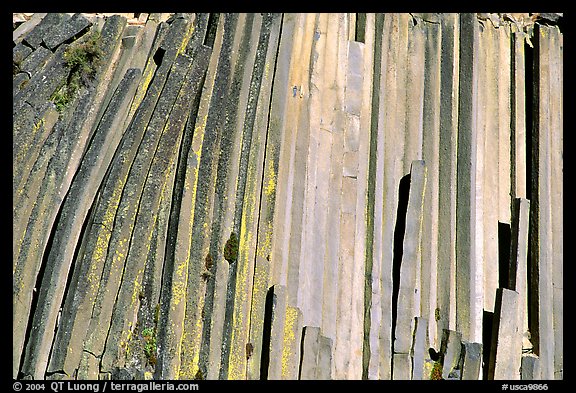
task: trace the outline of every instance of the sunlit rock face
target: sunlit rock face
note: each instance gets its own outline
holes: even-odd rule
[[[13,379],[563,379],[563,13],[385,14],[17,13],[13,15]]]

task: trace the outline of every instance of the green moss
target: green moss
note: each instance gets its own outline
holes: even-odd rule
[[[89,85],[95,77],[97,68],[100,63],[103,52],[101,48],[101,37],[100,33],[96,31],[88,35],[86,39],[77,41],[69,46],[64,53],[63,57],[66,65],[70,70],[66,82],[52,95],[51,99],[54,103],[58,111],[61,112],[66,109],[75,96],[78,90]]]
[[[224,258],[230,263],[237,261],[238,257],[238,252],[239,244],[237,235],[233,232],[232,232],[229,239],[228,240],[225,245],[224,250]]]
[[[149,327],[142,330],[142,337],[144,341],[144,353],[146,357],[149,364],[155,366],[157,361],[156,356],[157,345],[156,338],[156,329],[152,327]]]
[[[443,380],[442,375],[442,369],[443,367],[440,361],[436,361],[432,369],[430,377],[431,380]]]

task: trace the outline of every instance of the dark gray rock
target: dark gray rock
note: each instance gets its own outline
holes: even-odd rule
[[[13,78],[13,97],[27,84],[30,78],[29,74],[24,72],[23,72],[16,74]]]
[[[32,76],[37,72],[41,70],[43,67],[50,59],[53,54],[52,51],[40,46],[21,63],[20,69],[25,72],[27,72]]]
[[[96,132],[64,201],[51,248],[49,252],[42,284],[39,289],[39,302],[34,317],[34,328],[29,338],[23,370],[29,370],[38,380],[44,375],[53,338],[60,305],[64,296],[65,287],[57,284],[67,280],[77,243],[81,232],[81,228],[90,207],[122,135],[122,132],[118,132],[118,127],[122,122],[135,91],[140,75],[140,70],[130,70],[116,92],[106,113]]]
[[[80,36],[88,30],[92,24],[89,20],[79,13],[75,13],[70,19],[61,21],[60,23],[46,32],[43,37],[43,41],[47,47],[53,50],[63,43],[73,40]]]
[[[482,343],[472,343],[464,341],[462,342],[461,357],[461,380],[477,380],[481,379],[480,371],[482,364]]]
[[[41,44],[43,39],[46,34],[56,26],[69,19],[70,19],[70,16],[64,13],[49,13],[24,37],[24,42],[30,46],[35,49]]]
[[[33,51],[33,49],[28,46],[21,43],[17,43],[13,48],[13,62],[15,65],[20,67],[23,60],[27,58]]]
[[[443,332],[441,347],[441,351],[443,359],[443,364],[442,377],[445,379],[449,379],[449,377],[459,379],[459,369],[457,372],[459,365],[462,346],[461,345],[462,333],[445,329]]]

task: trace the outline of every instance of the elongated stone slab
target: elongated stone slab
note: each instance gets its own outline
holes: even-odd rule
[[[410,186],[406,216],[406,223],[404,235],[402,260],[400,267],[400,279],[397,306],[397,317],[395,330],[394,353],[409,353],[412,346],[412,333],[414,329],[414,318],[420,312],[416,308],[419,302],[420,295],[419,290],[419,284],[416,279],[420,268],[421,259],[420,248],[423,214],[423,202],[426,185],[426,167],[424,161],[420,160],[412,162],[410,176]]]
[[[437,305],[434,311],[434,317],[437,327],[436,338],[441,337],[443,329],[456,330],[456,263],[456,219],[457,197],[457,148],[458,128],[459,48],[459,19],[458,14],[443,14],[441,20],[441,34],[440,97],[440,117],[438,171],[438,183],[441,185],[438,190],[438,251],[437,274]],[[439,351],[438,342],[435,350]]]
[[[526,69],[524,48],[525,46],[525,33],[519,31],[513,26],[512,31],[511,70],[512,68],[511,83],[511,139],[511,180],[512,198],[527,198],[526,179],[526,152],[526,137],[527,133],[526,126],[526,82],[525,77]]]
[[[21,65],[24,60],[33,52],[33,49],[21,43],[17,43],[13,48],[13,64],[20,69],[21,69]]]
[[[28,341],[27,354],[22,372],[33,374],[36,380],[43,378],[46,368],[54,334],[58,310],[63,300],[65,287],[57,284],[66,280],[73,260],[74,251],[81,232],[81,228],[90,207],[122,135],[117,128],[122,122],[134,94],[140,75],[140,70],[131,70],[127,74],[118,89],[83,159],[77,175],[72,183],[62,207],[62,211],[51,248],[48,255],[47,265],[39,291],[38,304],[34,317],[33,326]]]
[[[481,140],[478,136],[477,118],[478,114],[478,92],[483,89],[478,88],[479,66],[479,24],[475,14],[460,14],[460,32],[458,128],[457,153],[457,191],[458,201],[456,208],[456,330],[462,333],[463,340],[480,343],[482,339],[483,293],[483,267],[480,251],[482,247],[482,231],[476,227],[481,224],[482,204],[477,200],[478,176],[483,173],[478,161],[477,150]]]
[[[534,51],[534,84],[535,102],[533,110],[534,122],[532,132],[531,173],[532,173],[531,186],[530,242],[531,252],[529,288],[532,300],[530,305],[531,319],[530,331],[534,346],[534,351],[539,357],[541,375],[542,379],[554,379],[554,354],[555,350],[554,331],[553,270],[552,257],[553,247],[552,224],[551,173],[551,136],[552,132],[551,121],[551,94],[550,73],[552,69],[550,55],[551,49],[550,28],[537,24],[534,33],[536,41]]]
[[[518,293],[518,338],[521,342],[522,349],[531,349],[532,345],[528,339],[529,335],[528,316],[529,303],[528,302],[528,257],[529,223],[530,201],[523,198],[516,198],[513,202],[512,211],[510,259],[509,279],[508,288]]]
[[[319,349],[320,328],[318,327],[304,326],[302,334],[302,349],[299,375],[299,379],[304,380],[309,380],[316,379],[316,373],[318,365],[318,358],[320,347]]]
[[[542,379],[542,376],[540,366],[540,361],[538,356],[534,354],[523,354],[521,362],[521,380],[538,380]]]
[[[175,379],[183,375],[193,378],[198,369],[194,369],[194,357],[189,355],[187,360],[182,359],[183,339],[186,329],[185,321],[188,313],[196,313],[196,320],[190,318],[187,324],[196,323],[199,319],[202,306],[196,297],[200,290],[201,276],[207,255],[200,255],[201,260],[192,261],[190,257],[192,241],[191,237],[195,218],[196,198],[199,182],[199,168],[201,161],[209,107],[214,88],[216,73],[223,37],[223,21],[220,19],[213,51],[206,47],[202,53],[198,52],[198,65],[207,68],[204,84],[205,93],[200,96],[197,91],[199,103],[195,101],[189,117],[187,133],[192,133],[189,150],[186,152],[183,185],[178,215],[177,228],[172,228],[170,236],[177,236],[169,245],[164,275],[166,278],[161,295],[161,299],[166,305],[159,322],[159,344],[164,349],[159,355],[155,372],[156,378]],[[198,347],[186,349],[189,351],[199,349],[201,336],[195,336],[198,340]],[[196,328],[196,334],[202,334],[201,322]],[[197,287],[188,288],[190,282]],[[187,303],[193,298],[195,303]],[[213,262],[216,255],[211,255]]]
[[[53,53],[49,50],[43,47],[38,47],[35,51],[26,58],[21,64],[20,69],[25,72],[30,73],[28,74],[33,75],[37,72],[40,71],[43,67],[49,60]]]
[[[499,288],[496,295],[496,303],[492,331],[492,338],[488,368],[488,378],[497,380],[504,379],[513,380],[520,379],[521,355],[522,353],[520,343],[517,339],[518,331],[518,320],[517,316],[518,308],[518,293],[514,291],[504,288]]]
[[[79,365],[83,347],[97,294],[101,283],[100,279],[104,268],[108,246],[123,188],[126,182],[130,168],[166,81],[166,78],[177,52],[169,46],[166,51],[163,65],[157,71],[153,82],[148,86],[146,96],[139,106],[118,150],[106,179],[106,183],[102,188],[98,202],[95,206],[91,224],[87,232],[85,249],[83,259],[75,270],[70,287],[70,293],[64,305],[62,321],[68,326],[64,329],[59,328],[54,347],[70,350],[52,353],[49,370],[63,370],[70,376]],[[178,45],[179,30],[175,27],[168,36],[173,46]],[[84,276],[89,285],[83,285]]]
[[[286,305],[287,295],[285,286],[277,284],[271,287],[272,297],[271,323],[268,372],[267,379],[272,380],[277,380],[282,379],[284,342],[284,335],[285,323],[287,314],[286,309]]]
[[[564,95],[563,82],[563,35],[558,26],[550,26],[549,30],[550,44],[550,69],[549,73],[550,85],[550,110],[551,114],[550,123],[550,163],[551,167],[550,180],[550,197],[552,209],[551,216],[552,251],[551,255],[552,263],[552,274],[553,284],[552,288],[553,306],[554,362],[554,379],[563,379],[564,359],[564,321],[563,317],[564,305],[563,279],[564,253],[564,210],[563,206],[564,188],[564,175],[563,154],[564,150],[563,139],[563,112],[562,108]]]
[[[299,371],[299,366],[301,354],[302,316],[302,312],[297,307],[287,306],[284,326],[283,345],[281,360],[281,379],[285,379],[294,380],[298,379]]]
[[[439,109],[441,105],[441,59],[442,55],[441,36],[441,25],[426,23],[422,25],[424,30],[423,44],[424,48],[419,49],[424,52],[424,71],[422,77],[422,127],[421,146],[422,158],[427,164],[427,185],[425,194],[423,211],[428,212],[423,221],[422,235],[421,282],[421,316],[426,319],[430,346],[438,349],[439,341],[435,312],[437,308],[438,288],[438,273],[439,204],[440,182],[439,178],[440,152],[440,113]]]
[[[426,318],[416,317],[414,339],[413,346],[411,351],[413,358],[412,380],[418,380],[427,379],[425,373],[425,362],[427,355],[427,345],[428,339],[427,335],[428,331],[428,322]]]
[[[48,31],[43,37],[43,41],[49,49],[54,50],[59,45],[79,35],[91,27],[92,23],[80,13],[76,13],[69,19],[60,23],[56,26]]]
[[[450,330],[444,330],[443,333],[441,348],[443,369],[442,367],[442,379],[460,379],[460,370],[458,369],[460,361],[462,333]]]
[[[332,364],[333,360],[332,345],[333,341],[331,338],[320,335],[319,338],[319,349],[315,379],[322,380],[328,380],[332,379]]]
[[[105,266],[94,306],[94,310],[84,345],[84,349],[99,356],[103,353],[114,305],[121,283],[125,264],[132,239],[133,228],[142,194],[146,175],[149,169],[159,142],[164,126],[180,90],[182,79],[185,75],[190,61],[184,58],[177,58],[172,68],[165,86],[147,128],[127,178],[117,212],[109,243]]]
[[[462,380],[476,380],[481,379],[480,370],[481,372],[482,356],[482,349],[483,347],[481,343],[468,343],[470,342],[462,342],[461,377]]]
[[[32,29],[38,25],[47,14],[48,13],[34,13],[30,19],[23,23],[19,26],[13,31],[13,41],[16,45],[21,42],[27,33],[29,33]]]
[[[276,180],[276,171],[278,156],[278,141],[270,137],[269,130],[269,114],[272,90],[273,74],[271,70],[276,61],[280,28],[281,16],[277,14],[265,14],[262,23],[262,31],[259,48],[262,52],[266,47],[266,55],[262,66],[263,70],[260,91],[260,100],[258,104],[255,122],[255,127],[266,128],[266,135],[260,139],[260,144],[264,139],[266,148],[263,158],[262,179],[259,187],[263,191],[260,198],[259,207],[259,220],[256,228],[257,238],[255,258],[253,287],[252,292],[249,342],[254,346],[253,354],[247,361],[247,378],[260,379],[261,359],[263,349],[262,342],[266,295],[269,284],[270,270],[270,257],[272,246],[271,242],[273,227],[275,196]],[[257,56],[256,61],[260,60]]]
[[[42,19],[24,38],[25,43],[35,49],[41,44],[44,37],[46,33],[56,26],[65,21],[71,18],[69,15],[62,13],[48,13]]]
[[[394,353],[392,360],[392,380],[411,380],[412,374],[412,358],[410,354],[406,353]]]

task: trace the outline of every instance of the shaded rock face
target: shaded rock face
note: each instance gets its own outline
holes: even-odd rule
[[[480,14],[143,14],[21,13],[13,17],[13,379],[563,379],[563,55],[562,14],[542,13]]]

